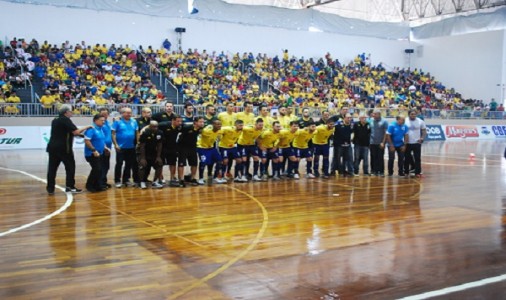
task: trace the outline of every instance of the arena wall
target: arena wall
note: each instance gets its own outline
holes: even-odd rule
[[[498,103],[503,103],[498,99],[505,98],[500,84],[506,82],[506,66],[505,40],[506,30],[501,30],[460,35],[427,39],[415,41],[421,45],[414,48],[415,53],[411,55],[412,66],[429,72],[444,83],[446,87],[453,88],[462,93],[465,98],[483,99],[486,103],[492,98],[496,99]]]
[[[2,34],[10,38],[37,38],[39,42],[62,43],[67,40],[74,44],[83,41],[95,43],[141,45],[145,48],[150,45],[158,49],[164,39],[168,38],[176,49],[176,27],[185,27],[187,32],[182,34],[182,47],[185,51],[189,48],[205,49],[209,51],[227,50],[231,52],[240,52],[265,53],[271,56],[282,54],[282,49],[288,49],[290,54],[300,57],[323,57],[327,51],[344,62],[350,61],[359,53],[372,53],[372,63],[384,62],[387,66],[404,66],[404,50],[410,46],[408,41],[391,40],[352,36],[352,28],[349,35],[279,29],[271,27],[256,27],[230,23],[174,18],[151,17],[147,15],[55,7],[49,6],[10,3],[0,1],[0,9],[3,13],[0,23]]]

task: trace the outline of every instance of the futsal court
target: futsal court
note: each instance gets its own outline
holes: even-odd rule
[[[506,299],[506,161],[503,157],[506,141],[465,141],[430,142],[422,145],[423,178],[377,177],[332,177],[328,179],[306,179],[162,189],[112,188],[105,192],[70,195],[58,190],[54,196],[48,196],[45,189],[47,154],[40,150],[0,150],[0,240],[2,251],[0,258],[0,299],[381,299]],[[77,165],[77,187],[83,187],[89,169],[81,150],[75,150]],[[64,165],[59,168],[57,184],[64,184]]]

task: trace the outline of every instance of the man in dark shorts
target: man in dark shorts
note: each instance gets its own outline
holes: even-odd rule
[[[46,189],[49,195],[53,195],[55,188],[55,180],[58,168],[61,162],[64,164],[66,172],[66,192],[75,193],[80,193],[83,191],[75,187],[75,162],[73,150],[73,137],[81,134],[92,126],[89,126],[79,129],[75,125],[70,119],[73,114],[71,105],[63,105],[59,111],[59,116],[52,121],[51,128],[51,135],[46,150],[49,156],[47,176],[47,185]]]
[[[197,140],[198,136],[202,131],[204,127],[204,117],[196,117],[192,125],[190,126],[184,126],[181,130],[181,134],[178,140],[178,174],[180,178],[183,176],[184,168],[187,162],[190,167],[191,171],[190,180],[191,185],[195,186],[199,185],[196,179],[196,175],[198,163],[197,146]]]
[[[181,134],[182,117],[176,114],[170,122],[164,122],[160,124],[159,128],[163,133],[164,136],[163,145],[162,157],[164,161],[164,164],[169,166],[170,177],[169,186],[179,186],[184,187],[184,182],[183,178],[179,178],[179,183],[176,177],[176,167],[178,155],[177,146],[177,142],[180,132]]]
[[[160,181],[163,164],[162,157],[162,145],[163,135],[162,131],[158,129],[158,122],[152,120],[148,126],[139,137],[139,167],[140,189],[147,189],[147,184],[146,184],[148,173],[152,167],[155,171],[155,179],[152,184],[152,188],[161,188],[164,186],[158,181]]]

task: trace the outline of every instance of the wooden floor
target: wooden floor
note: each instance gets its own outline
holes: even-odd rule
[[[43,151],[0,151],[0,265],[0,299],[360,299],[396,299],[506,274],[506,162],[502,157],[506,141],[466,142],[434,142],[424,145],[423,155],[425,179],[416,179],[368,177],[342,178],[221,185],[153,190],[142,190],[133,188],[111,189],[103,193],[77,195],[73,198],[60,191],[54,196],[46,196],[44,183],[28,175],[45,178],[47,157]],[[504,281],[441,296],[436,299],[506,299],[506,285]],[[78,161],[77,182],[82,188],[89,168],[76,149]],[[57,183],[63,184],[64,170],[61,166]],[[26,224],[32,225],[18,231],[12,231]],[[469,159],[469,152],[477,154],[474,160]]]

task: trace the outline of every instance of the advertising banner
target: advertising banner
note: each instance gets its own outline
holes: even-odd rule
[[[444,131],[441,125],[426,125],[427,134],[426,139],[428,141],[442,141],[446,140],[445,136]]]
[[[495,138],[506,138],[506,125],[494,125],[490,126],[491,131]]]
[[[45,150],[50,137],[50,126],[0,126],[0,150],[15,149],[41,149]],[[74,137],[74,149],[84,148],[84,139],[79,137]]]
[[[479,131],[478,126],[468,125],[445,125],[445,131],[446,139],[450,140],[453,139],[457,139],[468,138],[475,139],[480,138],[480,134]]]
[[[40,140],[39,135],[39,127],[35,126],[0,126],[0,150],[7,149],[36,149],[41,148]]]

